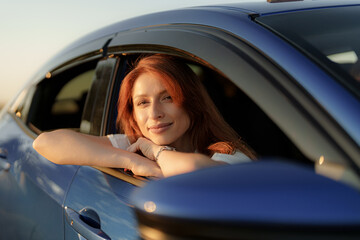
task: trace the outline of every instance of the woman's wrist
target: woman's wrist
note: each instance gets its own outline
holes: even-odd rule
[[[177,150],[173,147],[167,146],[160,146],[159,150],[157,152],[154,157],[155,157],[155,161],[158,162],[160,156],[163,151],[175,151]]]

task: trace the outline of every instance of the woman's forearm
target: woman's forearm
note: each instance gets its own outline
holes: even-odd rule
[[[120,149],[113,148],[109,140],[105,137],[95,137],[67,130],[56,130],[52,132],[45,132],[39,135],[35,140],[33,144],[34,149],[49,160],[57,164],[86,165],[91,165],[111,167],[117,167],[130,168],[130,153]]]
[[[162,177],[163,175],[160,168],[155,162],[150,160],[135,153],[113,147],[108,138],[87,135],[68,130],[58,130],[51,132],[46,132],[39,135],[35,140],[33,144],[34,149],[49,160],[57,164],[82,165],[116,168],[126,168],[131,170],[135,175],[148,176]]]
[[[107,137],[100,137],[87,135],[68,130],[57,130],[52,132],[46,132],[39,135],[35,140],[33,144],[34,149],[49,160],[57,164],[82,165],[107,167],[116,168],[125,168],[130,169],[135,175],[162,177],[163,175],[159,167],[155,162],[150,160],[135,153],[129,152],[125,150],[114,148]]]

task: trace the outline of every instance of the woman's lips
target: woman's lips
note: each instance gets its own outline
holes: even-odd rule
[[[167,130],[171,127],[172,123],[160,123],[162,124],[151,125],[153,126],[149,127],[149,131],[156,134],[159,134]]]

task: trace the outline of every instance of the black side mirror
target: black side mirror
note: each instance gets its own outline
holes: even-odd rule
[[[139,229],[142,237],[146,239],[278,239],[360,239],[360,195],[359,191],[341,183],[316,174],[311,168],[287,162],[268,160],[263,160],[258,162],[209,168],[190,173],[150,182],[144,187],[135,192],[132,198],[139,224]]]

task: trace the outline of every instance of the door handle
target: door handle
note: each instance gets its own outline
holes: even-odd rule
[[[0,158],[2,158],[6,159],[8,154],[7,150],[3,148],[0,148]]]
[[[7,157],[7,150],[3,148],[0,148],[0,170],[3,170],[8,171],[10,169],[11,165],[11,164],[6,161]]]
[[[78,213],[72,209],[66,206],[65,207],[65,211],[66,219],[67,221],[74,230],[84,237],[89,240],[111,240],[111,239],[106,233],[101,230],[101,226],[100,219],[96,212],[94,210],[88,209],[83,209]]]

